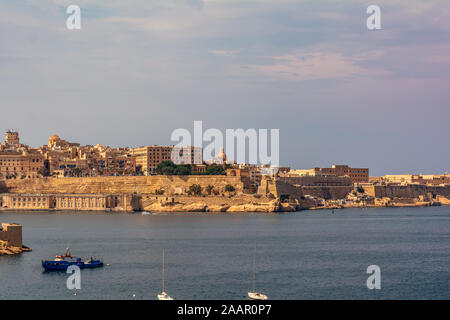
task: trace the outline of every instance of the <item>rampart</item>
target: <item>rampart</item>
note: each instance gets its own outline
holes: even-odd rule
[[[276,197],[283,198],[287,197],[302,200],[304,196],[309,195],[329,200],[344,199],[353,189],[350,179],[341,179],[341,178],[328,180],[324,179],[307,179],[311,177],[286,177],[275,179],[266,178],[262,180],[260,188],[257,190],[260,195],[271,194]]]
[[[225,187],[228,183],[233,186],[237,193],[244,193],[244,185],[240,177],[224,176],[199,175],[179,176],[169,176],[157,175],[155,176],[134,176],[112,177],[95,177],[73,178],[48,178],[13,180],[7,180],[3,182],[5,191],[9,193],[20,194],[123,194],[155,194],[164,191],[164,194],[185,194],[191,185],[198,184],[205,190],[208,185],[212,185],[217,192],[225,192]]]
[[[17,224],[3,223],[1,224],[0,233],[0,241],[4,242],[6,247],[17,247],[22,248],[23,244],[22,243],[22,226]]]
[[[432,197],[439,195],[450,199],[450,186],[435,186],[419,185],[411,184],[409,185],[386,185],[364,186],[365,192],[369,195],[379,198],[388,197],[393,199],[396,198],[417,198],[420,196],[428,196],[430,193]]]

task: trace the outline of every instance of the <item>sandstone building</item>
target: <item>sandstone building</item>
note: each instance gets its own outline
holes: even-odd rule
[[[39,171],[44,165],[44,158],[38,149],[32,149],[25,145],[20,144],[20,141],[18,132],[8,131],[7,130],[4,143],[0,145],[0,179],[27,178],[35,178],[39,176]]]
[[[140,167],[142,172],[146,175],[155,174],[157,166],[164,161],[171,161],[176,164],[190,164],[203,165],[203,149],[191,146],[177,150],[174,146],[154,146],[150,146],[135,148],[130,150],[130,154],[136,159],[136,166]],[[172,159],[172,151],[174,156]]]
[[[317,167],[305,170],[291,170],[288,175],[307,176],[334,176],[343,177],[347,176],[350,177],[352,183],[365,183],[369,181],[369,168],[352,168],[347,165],[334,165],[330,168],[319,168]]]

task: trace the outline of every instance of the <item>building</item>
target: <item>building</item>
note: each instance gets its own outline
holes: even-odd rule
[[[130,203],[132,196],[125,195],[105,194],[0,194],[0,204],[3,210],[63,210],[86,211],[103,211],[120,209],[121,210],[127,211],[132,209]]]
[[[440,175],[413,175],[412,178],[412,183],[415,183],[429,185],[450,185],[450,174],[444,174]]]
[[[176,164],[196,164],[200,165],[203,164],[203,149],[201,148],[191,146],[189,147],[180,148],[178,152],[173,146],[147,146],[131,149],[129,153],[136,158],[136,166],[146,175],[155,174],[157,166],[164,161],[171,161]]]
[[[178,165],[186,164],[197,165],[203,165],[203,148],[196,147],[192,146],[187,146],[185,147],[172,147],[171,156],[171,161]]]
[[[6,133],[5,138],[5,146],[15,148],[19,147],[20,145],[19,133],[16,131],[12,131],[8,130]]]
[[[352,168],[347,165],[334,165],[330,168],[319,168],[317,167],[305,170],[291,170],[287,175],[296,176],[335,176],[342,177],[347,176],[351,178],[352,183],[364,183],[369,182],[369,168]]]
[[[288,175],[293,176],[321,176],[322,174],[320,170],[316,170],[316,168],[313,168],[309,169],[297,169],[289,171]]]
[[[418,174],[420,175],[414,174],[416,175],[410,174],[400,174],[398,175],[386,175],[379,178],[381,183],[393,184],[406,185],[410,184],[433,185],[450,185],[450,174],[434,175],[426,175]]]
[[[352,168],[347,165],[334,165],[330,168],[320,168],[321,173],[324,175],[334,175],[339,177],[348,176],[351,178],[352,183],[364,183],[369,181],[369,169],[367,168]]]
[[[49,169],[49,174],[53,176],[105,176],[132,175],[136,175],[136,159],[130,153],[129,148],[112,148],[98,144],[95,146],[80,146],[80,144],[70,142],[63,140],[57,135],[53,135],[48,139],[48,144],[41,147],[42,152],[45,158],[47,168]]]
[[[0,153],[0,179],[31,178],[35,178],[40,176],[40,170],[44,165],[44,159],[42,154],[35,152],[23,151],[24,152],[17,151],[5,151]]]
[[[81,145],[77,143],[72,143],[61,139],[58,135],[55,134],[51,136],[48,141],[48,147],[52,149],[60,148],[58,149],[64,149],[72,147],[78,147]]]

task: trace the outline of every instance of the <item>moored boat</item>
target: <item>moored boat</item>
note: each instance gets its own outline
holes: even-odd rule
[[[268,300],[268,297],[265,295],[261,293],[255,292],[248,292],[248,296],[250,299],[257,300]]]
[[[100,259],[88,258],[90,259],[85,260],[79,257],[73,256],[70,253],[67,247],[65,255],[57,255],[54,260],[43,260],[42,265],[45,271],[65,271],[71,266],[77,266],[81,269],[103,267],[103,261]]]
[[[162,293],[161,293],[157,295],[159,301],[160,300],[175,300],[165,292],[164,271],[165,254],[165,250],[163,248],[162,270]]]
[[[251,299],[256,300],[268,300],[268,296],[259,292],[258,293],[255,289],[256,273],[256,241],[255,243],[254,255],[253,262],[253,291],[249,291],[248,293],[248,297]]]

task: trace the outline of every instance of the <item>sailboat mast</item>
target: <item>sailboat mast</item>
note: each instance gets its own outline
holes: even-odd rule
[[[256,241],[255,243],[254,251],[253,264],[253,292],[255,292],[255,288],[256,274]]]
[[[165,249],[163,249],[163,253],[162,268],[162,291],[165,292],[164,274],[164,270],[165,258]]]

